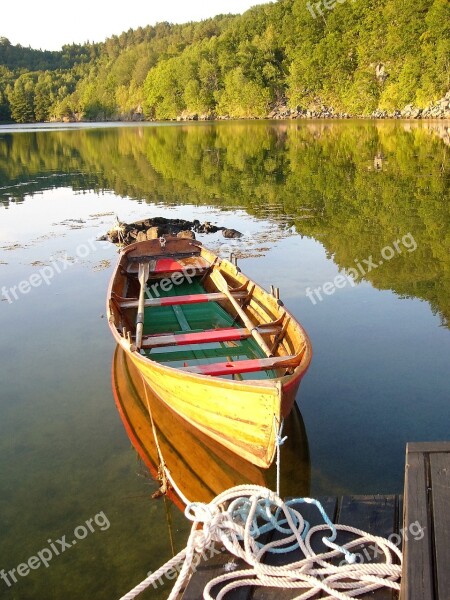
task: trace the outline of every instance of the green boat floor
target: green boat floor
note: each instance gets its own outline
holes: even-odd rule
[[[210,329],[236,327],[243,327],[216,302],[154,307],[145,308],[144,323],[144,335],[151,335],[169,333],[181,333],[202,331]],[[265,355],[253,338],[242,340],[225,342],[185,345],[143,350],[146,356],[160,363],[176,368],[236,360],[241,360],[265,358]],[[163,291],[158,284],[151,284],[147,286],[147,298],[201,294],[206,292],[197,277],[191,283],[184,281],[178,285],[173,285],[169,291]],[[270,370],[238,375],[239,379],[265,379],[275,377],[275,373]],[[233,376],[223,376],[228,379]]]

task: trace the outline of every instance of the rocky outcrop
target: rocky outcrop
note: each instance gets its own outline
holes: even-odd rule
[[[435,103],[424,109],[421,114],[421,118],[450,118],[450,90],[443,98],[439,100]]]
[[[224,227],[219,227],[207,222],[201,223],[197,220],[191,221],[180,219],[169,219],[162,217],[155,217],[130,223],[124,223],[117,221],[116,225],[105,235],[100,239],[109,241],[115,244],[127,245],[136,241],[142,241],[156,239],[165,235],[172,235],[183,238],[191,239],[195,239],[195,233],[215,233],[221,230],[225,238],[238,238],[242,237],[242,233],[234,229],[228,229]]]
[[[380,63],[375,66],[375,75],[379,83],[382,84],[387,80],[388,74],[386,71],[385,65],[382,63]]]
[[[154,226],[147,229],[146,234],[146,239],[150,240],[154,239],[158,239],[164,232],[163,228],[156,226],[157,227]]]
[[[241,238],[243,234],[240,232],[234,229],[223,229],[222,233],[223,237],[227,238],[228,239],[234,239]]]
[[[406,105],[402,110],[396,110],[392,112],[384,111],[378,109],[372,113],[371,117],[378,119],[392,118],[415,119],[450,119],[450,90],[444,97],[424,108],[419,108],[411,104]]]
[[[186,121],[209,121],[214,120],[218,118],[214,113],[207,113],[201,114],[184,112],[175,119],[179,122]]]
[[[293,108],[288,107],[286,100],[275,105],[267,117],[269,119],[326,119],[336,118],[337,119],[350,118],[349,113],[343,113],[335,112],[333,108],[318,104],[314,104],[307,108],[303,108],[300,106]]]
[[[271,119],[344,119],[358,117],[363,117],[368,115],[353,115],[337,112],[332,108],[319,103],[313,104],[306,108],[299,106],[292,108],[288,106],[287,101],[281,101],[274,106],[266,118]],[[450,119],[450,90],[443,98],[425,108],[420,108],[410,104],[406,105],[402,110],[398,109],[391,112],[386,110],[376,109],[369,117],[376,119],[400,118],[407,119]],[[381,64],[376,66],[379,79],[388,76],[384,69],[384,65]]]
[[[189,239],[196,239],[195,233],[193,231],[189,230],[182,230],[184,231],[180,231],[177,235],[178,238]]]
[[[395,111],[395,113],[388,113],[388,111],[379,109],[377,109],[371,113],[370,117],[373,119],[379,119],[396,118],[400,118],[401,116],[401,112],[399,111]]]

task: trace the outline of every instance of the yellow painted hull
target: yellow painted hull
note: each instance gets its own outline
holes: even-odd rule
[[[274,356],[281,366],[275,369],[277,375],[263,379],[228,379],[201,373],[188,368],[176,368],[159,363],[137,350],[132,325],[136,313],[130,319],[122,309],[136,311],[137,301],[126,302],[128,297],[138,294],[136,288],[129,292],[130,274],[137,272],[136,259],[140,260],[140,252],[147,261],[152,254],[160,252],[157,241],[135,243],[124,250],[112,279],[108,293],[108,320],[113,336],[125,351],[139,372],[143,382],[149,385],[158,398],[188,422],[213,439],[245,459],[260,467],[268,468],[274,459],[277,433],[281,422],[291,411],[301,379],[307,371],[311,358],[311,346],[307,335],[278,299],[252,282],[228,261],[221,260],[203,247],[190,245],[197,256],[190,261],[203,269],[209,264],[203,279],[206,292],[216,297],[225,295],[217,293],[216,276],[224,278],[232,290],[251,290],[241,312],[245,311],[245,317],[260,327],[277,325],[283,334],[282,342],[277,342],[277,334],[266,332],[264,342],[274,349]],[[174,251],[186,249],[187,241],[171,240],[166,243]],[[218,302],[230,314],[234,308],[225,297]],[[296,362],[289,368],[282,365],[285,358]],[[161,263],[169,268],[172,264],[166,261]],[[256,328],[249,325],[247,330],[251,332]]]
[[[268,467],[273,460],[276,447],[276,435],[278,425],[281,421],[281,386],[273,383],[259,385],[241,384],[237,387],[236,382],[204,376],[181,373],[177,370],[144,360],[137,353],[129,352],[130,357],[145,381],[152,389],[155,394],[173,410],[204,433],[246,459],[261,467]]]
[[[190,425],[157,397],[146,383],[144,389],[140,373],[131,360],[130,356],[121,348],[117,347],[114,356],[112,368],[112,385],[117,407],[130,440],[153,476],[159,479],[161,459],[163,460],[168,474],[170,484],[167,490],[168,495],[183,511],[186,500],[208,502],[230,487],[251,483],[273,489],[276,481],[276,468],[262,469],[245,460],[238,453],[225,448],[223,444],[215,443],[209,435],[204,435],[197,426]],[[284,432],[289,438],[283,446],[281,466],[282,493],[289,496],[309,496],[310,470],[307,436],[299,409],[292,411],[285,423]]]

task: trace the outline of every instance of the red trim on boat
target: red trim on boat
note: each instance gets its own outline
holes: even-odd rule
[[[203,294],[198,294],[179,296],[171,296],[156,298],[152,298],[145,300],[144,307],[164,306],[169,306],[186,304],[190,304],[210,302],[215,302],[223,300],[227,300],[228,297],[222,293],[201,293]],[[125,309],[138,307],[138,300],[125,300],[118,303],[121,308]],[[247,296],[246,292],[236,292],[232,294],[234,298],[244,298]]]
[[[237,328],[217,328],[219,329],[190,333],[186,333],[174,335],[157,335],[144,337],[142,347],[145,348],[152,348],[160,346],[174,345],[178,346],[201,343],[207,343],[231,341],[239,340],[247,338],[251,335],[247,329]]]
[[[152,272],[156,274],[168,272],[179,272],[183,270],[183,266],[180,263],[169,258],[164,258],[156,260],[156,265],[154,271]]]
[[[233,362],[219,363],[200,365],[189,367],[184,370],[194,373],[213,376],[218,376],[239,373],[247,373],[278,368],[285,366],[293,366],[289,364],[297,357],[289,356],[284,356],[282,357],[276,357],[261,359],[242,360]]]

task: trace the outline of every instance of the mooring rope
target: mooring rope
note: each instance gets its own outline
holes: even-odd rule
[[[288,438],[288,436],[283,437],[284,419],[282,419],[281,423],[278,427],[278,422],[276,417],[274,414],[274,429],[276,437],[276,490],[277,496],[280,496],[281,464],[281,447],[285,442]]]
[[[166,464],[159,441],[148,396],[147,387],[142,373],[141,375],[145,396],[147,409],[151,422],[152,430],[159,459],[159,473],[161,486],[160,491],[166,494],[168,490],[167,481],[169,483],[183,503],[186,507],[190,502],[178,486],[171,474]]]
[[[145,395],[147,409],[151,422],[152,430],[155,442],[157,452],[159,459],[159,470],[158,474],[160,479],[161,487],[160,489],[162,493],[167,493],[167,469],[161,449],[159,442],[153,417],[148,396],[147,388],[145,380],[143,375],[141,373],[141,377]]]
[[[213,542],[217,542],[235,556],[245,561],[251,568],[224,574],[215,578],[206,585],[203,596],[204,600],[222,600],[228,592],[243,586],[258,586],[304,590],[295,600],[305,600],[313,598],[323,591],[331,598],[348,600],[384,587],[400,591],[401,565],[402,554],[392,542],[349,526],[332,524],[318,500],[307,498],[295,499],[285,502],[267,488],[254,485],[236,486],[225,491],[208,504],[192,503],[186,507],[185,515],[193,524],[186,548],[128,593],[120,600],[133,600],[145,589],[160,578],[173,567],[183,562],[182,570],[167,600],[175,600],[185,585],[191,571],[196,554],[202,554]],[[298,548],[304,557],[277,567],[262,563],[262,559],[269,553],[287,554]],[[384,556],[384,562],[356,563],[356,556],[351,550],[369,543],[375,545],[377,557]],[[325,522],[312,528],[295,506],[302,503],[315,504]],[[329,531],[321,540],[330,550],[317,554],[312,550],[311,541],[314,534]],[[335,543],[338,531],[348,532],[356,536],[353,540],[340,546]],[[279,539],[266,543],[257,540],[262,536],[272,530]],[[211,595],[213,588],[220,583],[227,583],[216,596]],[[330,561],[340,556],[344,559],[337,565]]]

